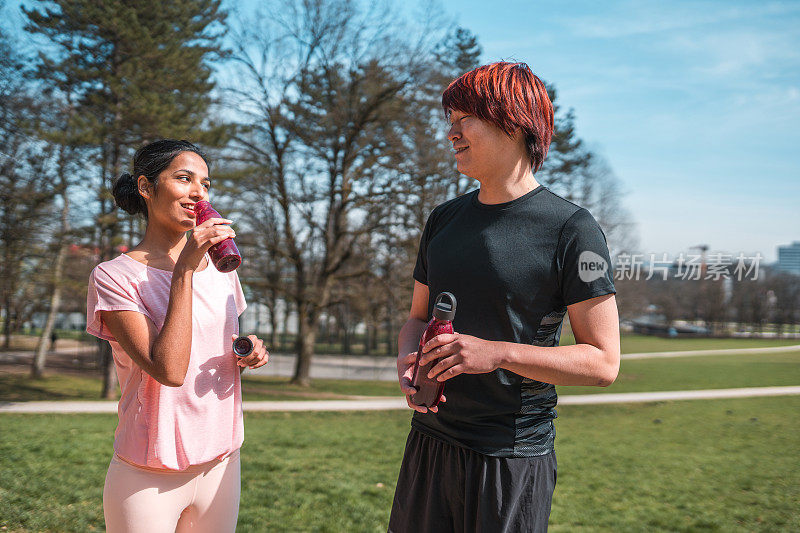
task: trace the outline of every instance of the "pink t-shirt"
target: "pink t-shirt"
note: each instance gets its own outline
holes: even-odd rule
[[[157,469],[179,470],[226,456],[240,447],[243,441],[243,425],[240,374],[232,348],[231,335],[238,334],[238,317],[247,306],[236,272],[221,274],[212,264],[193,275],[192,312],[192,337],[189,367],[182,387],[163,386],[139,367],[121,347],[102,320],[100,311],[130,310],[140,312],[153,322],[159,332],[165,322],[172,276],[172,272],[149,267],[123,254],[115,259],[99,264],[90,276],[87,300],[87,332],[110,342],[121,389],[121,398],[118,405],[119,423],[115,433],[114,450],[121,458],[134,464]]]

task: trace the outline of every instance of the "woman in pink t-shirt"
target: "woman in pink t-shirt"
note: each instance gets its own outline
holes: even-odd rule
[[[105,481],[103,500],[107,532],[235,531],[240,491],[239,449],[243,440],[240,370],[264,366],[269,356],[260,339],[250,336],[255,348],[249,356],[237,360],[231,342],[238,335],[238,317],[247,306],[236,272],[222,274],[210,262],[206,252],[212,245],[235,235],[228,219],[214,218],[196,226],[193,205],[208,198],[208,164],[199,149],[187,141],[160,140],[140,148],[133,157],[133,174],[122,174],[114,184],[113,193],[117,205],[131,214],[143,214],[148,222],[143,240],[127,253],[97,266],[91,274],[87,300],[87,332],[110,342],[122,392],[118,407],[119,423],[115,433],[114,454]]]

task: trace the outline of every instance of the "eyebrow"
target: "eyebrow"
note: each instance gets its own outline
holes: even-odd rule
[[[454,114],[459,113],[462,115],[460,116],[465,116],[469,114],[468,112],[459,110],[452,109],[448,110],[447,119],[449,122],[452,118]]]
[[[194,176],[195,175],[197,175],[192,171],[188,169],[178,169],[180,170],[176,170],[173,174],[183,173],[187,173]],[[202,178],[200,179],[211,181],[209,177],[205,176],[207,177]]]

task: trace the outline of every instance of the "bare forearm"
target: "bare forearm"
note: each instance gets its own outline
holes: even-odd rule
[[[153,344],[151,352],[151,359],[154,367],[162,375],[165,382],[172,385],[182,385],[188,368],[191,349],[192,299],[192,280],[193,270],[182,270],[173,272],[169,301],[164,324]]]
[[[497,348],[500,353],[501,361],[500,367],[518,374],[538,381],[560,385],[608,386],[615,380],[619,369],[619,351],[614,349],[604,350],[589,344],[582,344],[554,347],[542,347],[506,342],[497,342]]]
[[[406,395],[406,399],[408,406],[416,411],[424,413],[429,410],[427,407],[414,404],[411,400],[412,395],[416,393],[417,389],[413,384],[413,370],[417,357],[417,353],[419,346],[419,341],[425,330],[427,324],[422,320],[410,317],[401,329],[398,339],[398,355],[397,362],[398,378],[401,391]],[[430,408],[431,412],[437,412],[438,408],[434,406]]]
[[[398,352],[401,357],[418,350],[420,339],[427,325],[425,321],[413,318],[409,318],[400,331],[398,338]]]

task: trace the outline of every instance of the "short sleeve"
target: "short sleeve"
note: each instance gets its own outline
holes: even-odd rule
[[[428,266],[427,253],[429,241],[430,241],[435,210],[433,211],[427,221],[421,237],[415,267],[413,273],[413,278],[417,281],[427,286],[428,284],[428,279],[427,275],[428,271]]]
[[[585,209],[581,208],[572,215],[562,228],[556,257],[560,292],[565,305],[569,305],[603,295],[616,293],[613,280],[613,270],[605,235],[594,217]]]
[[[110,341],[116,340],[102,320],[101,311],[117,311],[126,310],[139,312],[152,319],[137,293],[130,280],[121,272],[113,275],[99,264],[92,272],[90,276],[87,294],[87,332],[92,335]]]
[[[241,316],[241,315],[247,307],[245,296],[237,273],[238,272],[234,271],[231,273],[234,279],[234,298],[237,312],[237,316]]]

